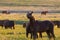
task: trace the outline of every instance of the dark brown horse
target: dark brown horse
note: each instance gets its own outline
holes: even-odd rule
[[[31,35],[30,39],[31,38],[32,40],[32,35],[33,37],[32,32],[30,28],[29,22],[27,23],[23,23],[23,27],[26,28],[26,37],[28,37],[29,32]]]
[[[10,12],[6,11],[2,11],[3,14],[10,14]]]
[[[29,32],[31,34],[30,38],[32,39],[33,35],[30,27],[29,22],[25,23],[24,21],[23,26],[25,29],[26,27],[26,35],[27,39],[28,37]],[[38,34],[37,37],[38,39]]]
[[[33,39],[36,40],[37,36],[37,35],[38,32],[43,33],[41,32],[46,32],[50,40],[51,36],[54,38],[54,40],[55,40],[54,29],[54,26],[52,22],[47,20],[40,22],[36,21],[34,17],[32,16],[33,10],[32,12],[27,14],[27,18],[29,19],[29,24],[33,35]]]
[[[53,25],[57,25],[57,28],[60,28],[60,21],[51,21],[55,24]]]
[[[14,21],[12,20],[4,20],[3,27],[4,25],[5,29],[10,28],[11,29],[15,29],[14,25]]]
[[[41,15],[46,15],[47,12],[48,14],[48,11],[43,11],[42,10]]]

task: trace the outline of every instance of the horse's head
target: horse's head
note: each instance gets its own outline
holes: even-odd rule
[[[29,20],[32,16],[33,11],[27,13],[27,18],[29,18]]]

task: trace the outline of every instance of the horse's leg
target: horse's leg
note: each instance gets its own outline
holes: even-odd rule
[[[9,27],[5,26],[5,30],[6,29]]]
[[[31,40],[33,38],[33,34],[31,33],[30,32],[31,36]],[[37,37],[38,39],[38,35],[36,35]]]
[[[39,38],[40,36],[42,40],[43,40],[42,37],[42,32],[39,32]]]
[[[47,31],[46,32],[48,36],[49,40],[51,39],[50,33],[51,32]]]
[[[28,30],[29,28],[27,26],[26,31],[26,36],[28,39],[28,35],[30,32],[30,30]]]
[[[39,32],[39,37],[43,38],[42,37],[42,32]]]
[[[32,40],[32,36],[33,36],[31,33],[31,38]]]
[[[53,36],[54,40],[55,40],[55,38],[54,31],[51,31],[51,35]]]
[[[36,40],[37,36],[37,32],[33,32],[33,40]]]
[[[3,29],[3,24],[2,27]]]
[[[26,32],[26,36],[28,39],[28,32]]]
[[[37,33],[37,37],[38,39],[38,35]]]
[[[33,35],[34,34],[30,33],[31,35],[31,40],[33,36]]]
[[[39,35],[42,39],[42,33],[40,31]]]
[[[57,28],[60,28],[60,25],[58,23]]]

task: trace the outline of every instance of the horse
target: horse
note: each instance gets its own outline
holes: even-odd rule
[[[27,23],[24,22],[23,25],[24,28],[26,28],[26,36],[28,39],[28,35],[30,32],[31,36],[30,38],[32,39],[33,34],[32,36],[32,32],[30,28],[29,22]]]
[[[51,21],[55,24],[53,25],[57,25],[57,28],[60,28],[60,21]]]
[[[24,21],[23,26],[23,28],[26,28],[26,35],[27,39],[28,37],[29,32],[31,34],[30,38],[32,39],[33,35],[30,27],[29,22],[25,23]],[[37,37],[38,39],[38,34]]]
[[[4,14],[10,14],[10,12],[9,11],[5,11],[5,10],[1,12]]]
[[[27,18],[28,18],[30,23],[29,24],[32,32],[33,31],[32,33],[33,35],[33,40],[36,40],[37,36],[37,35],[38,32],[43,33],[41,32],[46,32],[49,38],[50,39],[51,39],[51,35],[54,39],[55,40],[54,29],[54,25],[51,21],[47,20],[41,22],[37,22],[33,16],[32,17],[33,10],[32,12],[27,14]]]
[[[14,21],[12,20],[7,20],[9,19],[5,20],[4,19],[3,27],[4,25],[5,29],[10,28],[11,29],[15,29],[14,25]]]
[[[47,12],[48,14],[48,11],[43,11],[42,10],[41,15],[46,15]]]

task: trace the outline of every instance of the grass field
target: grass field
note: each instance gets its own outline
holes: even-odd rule
[[[15,25],[15,29],[10,30],[12,29],[5,29],[0,27],[0,40],[31,40],[33,39],[30,39],[30,35],[29,34],[29,38],[26,38],[25,32],[26,34],[25,28],[23,28],[21,24],[17,25],[19,24]],[[6,19],[13,20],[18,20],[16,21],[20,20],[24,21],[28,21],[27,17],[26,19],[26,14],[22,13],[24,14],[18,14],[14,13],[16,14],[7,14],[9,15],[5,14],[0,14],[0,19],[2,20]],[[60,14],[55,14],[51,13],[53,14],[47,14],[46,16],[42,15],[41,17],[41,14],[33,14],[33,16],[34,16],[36,20],[60,20]],[[56,40],[60,40],[60,30],[59,32],[60,28],[57,28],[57,26],[55,26],[54,31],[56,36]],[[46,33],[43,33],[43,40],[48,40]],[[41,38],[36,39],[39,40],[41,40]],[[57,15],[57,16],[56,17],[56,15]]]
[[[60,0],[0,0],[0,5],[5,6],[14,6],[27,5],[51,5],[54,6],[52,5],[59,6],[60,6],[59,3],[60,5]]]
[[[60,0],[44,0],[46,1],[42,0],[0,0],[0,2],[2,2],[13,3],[25,4],[55,4],[55,5],[60,3]]]
[[[25,30],[22,26],[23,25],[15,25],[15,28],[17,28],[13,30],[9,29],[4,29],[0,28],[0,40],[31,40],[33,39],[27,38],[26,39]],[[59,32],[60,29],[55,27],[54,31],[55,29],[56,40],[60,40],[60,30]],[[48,40],[46,33],[43,33],[43,40]],[[41,40],[41,38],[36,39],[39,40]],[[8,30],[8,31],[7,32],[7,30]],[[30,36],[29,35],[29,37],[30,37]]]
[[[34,11],[39,10],[50,10],[48,11],[53,10],[60,10],[60,0],[0,0],[0,10],[30,10]],[[33,39],[30,39],[30,35],[29,34],[29,38],[26,38],[25,32],[26,34],[25,28],[23,28],[21,24],[17,24],[16,26],[15,24],[15,29],[11,30],[12,29],[5,29],[0,27],[0,40],[31,40]],[[19,21],[17,23],[20,21],[28,21],[27,17],[26,19],[26,14],[22,13],[24,14],[20,13],[22,14],[17,13],[19,14],[14,13],[16,14],[7,14],[9,15],[4,14],[0,14],[0,20],[9,19],[10,20]],[[41,17],[41,14],[33,14],[33,16],[34,16],[36,20],[59,20],[60,22],[60,14],[55,13],[57,14],[51,13],[53,14],[47,14],[46,16],[42,15]],[[56,36],[56,40],[60,40],[60,28],[57,28],[57,26],[55,26],[54,31]],[[48,40],[46,33],[43,33],[43,40]],[[30,4],[34,5],[41,5],[40,6],[19,6],[22,5],[32,5]],[[41,6],[42,5],[46,5],[45,6],[47,5],[47,7],[45,7]],[[39,40],[41,40],[41,38],[36,39]],[[55,6],[53,7],[49,7],[52,6]],[[50,5],[50,6],[49,6],[49,5]]]

